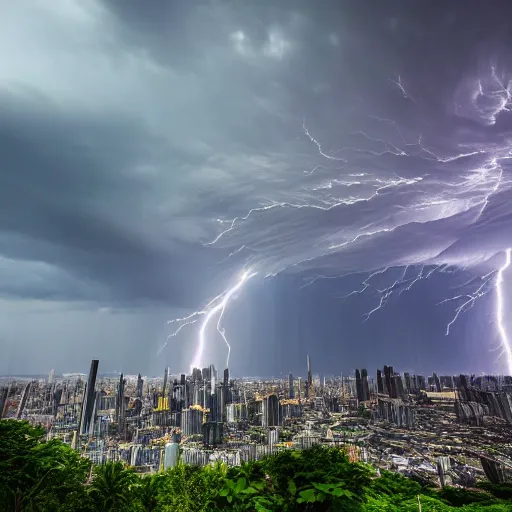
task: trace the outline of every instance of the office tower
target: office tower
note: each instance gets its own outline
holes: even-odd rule
[[[403,380],[400,374],[396,374],[394,377],[394,388],[396,392],[396,396],[399,398],[404,398],[405,394],[403,383]]]
[[[225,368],[223,376],[223,380],[220,391],[220,417],[219,421],[226,421],[226,408],[227,404],[230,400],[229,393],[229,368]]]
[[[308,395],[306,396],[310,397],[313,396],[313,384],[311,368],[311,363],[309,353],[307,356],[307,366],[308,372],[307,381]]]
[[[441,384],[439,378],[435,372],[433,372],[432,377],[434,388],[435,386],[435,391],[439,392],[443,391],[442,390]]]
[[[262,427],[280,426],[280,419],[279,408],[280,406],[278,397],[274,393],[262,400],[261,405],[262,409],[261,411]]]
[[[166,367],[164,372],[164,376],[162,392],[162,396],[165,396],[167,387],[167,383],[169,374],[169,369],[170,368]]]
[[[212,363],[209,368],[210,381],[211,391],[212,395],[215,391],[215,388],[217,380],[217,373],[214,365]]]
[[[223,422],[218,422],[208,421],[202,425],[203,433],[203,442],[205,446],[209,447],[216,446],[222,443],[223,437]]]
[[[203,390],[203,404],[204,408],[209,409],[211,408],[211,398],[212,394],[211,389],[211,381],[208,379],[204,381]]]
[[[140,373],[138,374],[137,385],[137,398],[142,399],[143,393],[143,384],[144,382],[142,378]]]
[[[60,388],[55,390],[53,394],[52,407],[52,414],[55,418],[57,415],[59,406],[61,402],[63,391],[63,390],[64,389]]]
[[[116,401],[116,418],[118,425],[118,432],[122,434],[124,432],[125,424],[126,402],[125,404],[124,394],[126,381],[121,373],[118,385]]]
[[[95,386],[99,361],[100,360],[92,360],[87,383],[84,392],[80,420],[80,429],[79,431],[81,435],[89,433],[89,428],[91,424],[95,403]]]
[[[362,387],[364,401],[366,401],[370,400],[370,394],[368,378],[368,374],[367,369],[363,368],[361,371],[361,375]]]
[[[271,447],[279,442],[279,433],[278,429],[273,429],[268,431],[268,443]]]
[[[392,398],[397,398],[396,382],[394,378],[394,371],[392,366],[384,366],[385,384],[387,394]]]
[[[288,378],[288,385],[289,391],[288,393],[289,399],[294,399],[293,377],[293,376],[291,372],[290,371]]]
[[[192,381],[196,382],[200,382],[202,379],[201,370],[198,368],[193,368],[192,373]]]
[[[236,408],[236,404],[232,403],[227,405],[226,410],[226,422],[229,423],[234,423],[237,421]]]
[[[383,394],[384,392],[384,386],[383,381],[382,374],[381,370],[377,370],[377,390],[379,394]]]
[[[10,392],[10,384],[7,389],[7,391],[5,395],[5,401],[4,401],[2,409],[0,411],[0,419],[4,418],[6,415],[8,411],[10,404],[9,398]]]
[[[246,418],[246,409],[243,403],[229,403],[226,408],[226,423],[236,423]]]
[[[0,389],[0,419],[2,419],[4,406],[8,403],[8,398],[10,389],[9,387],[5,387]]]
[[[187,437],[196,434],[202,434],[203,415],[203,411],[199,409],[194,409],[190,408],[188,409],[183,409],[181,416],[181,426],[182,434]]]
[[[22,394],[21,399],[19,403],[16,415],[17,420],[18,419],[22,418],[21,417],[27,401],[30,390],[32,383],[33,382],[29,382],[25,387]]]
[[[221,420],[221,413],[220,408],[221,404],[220,391],[221,391],[219,386],[213,390],[215,391],[210,395],[210,408],[209,421],[217,422]]]
[[[405,371],[404,376],[405,383],[404,390],[406,394],[409,394],[411,391],[411,378],[409,373]]]
[[[356,388],[356,395],[358,400],[360,401],[364,401],[363,391],[362,382],[360,371],[357,369],[355,370]]]
[[[54,379],[54,369],[51,369],[51,370],[48,377],[48,384],[52,384]]]

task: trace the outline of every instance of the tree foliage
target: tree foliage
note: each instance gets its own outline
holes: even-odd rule
[[[160,473],[141,476],[121,462],[112,462],[92,468],[89,462],[67,446],[57,441],[46,441],[43,430],[20,421],[2,420],[0,424],[0,512],[54,512],[213,512],[217,510],[267,512],[417,512],[419,500],[423,512],[512,512],[509,487],[482,484],[482,491],[447,488],[441,491],[423,487],[420,483],[391,472],[383,471],[379,477],[370,466],[350,462],[346,454],[339,449],[318,447],[303,451],[287,450],[261,460],[229,468],[221,464],[205,467],[187,466],[179,463],[176,467]]]
[[[25,510],[55,510],[71,496],[81,500],[77,495],[84,494],[83,486],[89,474],[90,462],[68,446],[58,441],[44,442],[45,433],[42,428],[32,426],[26,422],[11,420],[1,420],[0,425],[0,506],[0,510],[18,511]]]

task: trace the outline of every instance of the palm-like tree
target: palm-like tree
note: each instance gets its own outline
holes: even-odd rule
[[[101,510],[116,512],[121,511],[131,499],[131,491],[137,477],[132,471],[126,468],[122,462],[109,462],[95,468],[93,480],[89,488],[89,492],[95,503],[101,507]]]
[[[158,495],[162,488],[164,481],[161,475],[149,475],[142,477],[136,491],[140,503],[146,512],[151,512],[157,508],[158,504]]]

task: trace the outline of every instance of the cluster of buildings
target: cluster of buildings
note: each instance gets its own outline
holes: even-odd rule
[[[423,376],[397,373],[392,366],[385,366],[371,378],[366,369],[356,369],[354,374],[327,378],[313,375],[309,355],[306,377],[266,379],[231,379],[228,368],[219,373],[214,366],[193,369],[191,374],[171,375],[166,367],[162,378],[123,375],[109,376],[99,374],[99,360],[92,360],[89,374],[67,374],[57,377],[52,373],[45,379],[0,378],[0,418],[26,419],[45,428],[48,438],[59,438],[96,463],[122,459],[142,473],[174,467],[180,459],[187,464],[205,465],[220,460],[232,465],[260,458],[280,450],[299,449],[318,444],[341,447],[351,458],[432,482],[469,485],[482,478],[504,483],[512,480],[512,378],[500,376]]]

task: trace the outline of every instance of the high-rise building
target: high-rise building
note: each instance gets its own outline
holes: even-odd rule
[[[265,398],[261,401],[261,423],[263,427],[279,426],[281,417],[280,412],[280,406],[278,397],[274,394],[270,394]]]
[[[356,387],[356,391],[357,399],[360,401],[364,401],[363,391],[361,375],[359,369],[356,369],[355,371]]]
[[[202,427],[203,431],[203,442],[205,446],[216,446],[222,443],[223,439],[223,422],[210,422],[203,423]]]
[[[116,407],[116,421],[121,424],[124,410],[124,389],[125,381],[122,374],[120,374],[120,378],[118,384],[117,392]]]
[[[308,379],[306,385],[305,393],[304,394],[306,398],[311,398],[314,394],[313,379],[313,375],[311,372],[311,359],[308,353],[307,357],[308,371]]]
[[[377,392],[380,394],[384,394],[384,385],[381,369],[377,370]]]
[[[407,394],[411,392],[411,382],[410,373],[406,372],[405,371],[404,376],[405,384],[404,389]]]
[[[226,407],[231,398],[229,391],[230,391],[229,386],[229,370],[227,367],[224,371],[223,378],[220,391],[220,421],[226,421]]]
[[[439,378],[435,372],[433,372],[432,377],[433,384],[435,391],[440,392],[442,391],[442,387]]]
[[[140,373],[138,374],[137,385],[137,398],[142,399],[143,393],[143,384],[144,382],[142,378]]]
[[[25,387],[21,396],[21,397],[16,414],[16,418],[19,419],[21,418],[23,411],[25,407],[32,384],[32,382],[28,382]]]
[[[198,382],[202,381],[202,378],[201,369],[197,368],[194,368],[192,372],[192,379],[194,382]]]
[[[194,408],[182,409],[181,420],[181,429],[184,436],[188,436],[202,433],[203,415],[203,411],[199,409]]]
[[[290,371],[288,378],[288,386],[289,390],[288,391],[288,395],[289,399],[293,399],[294,397],[293,377],[293,376],[291,372]]]
[[[92,360],[89,374],[83,397],[80,424],[80,434],[88,434],[92,419],[95,403],[95,386],[99,361],[100,360]]]
[[[7,411],[9,407],[10,402],[9,401],[9,397],[11,388],[11,384],[9,384],[6,389],[5,387],[3,393],[0,392],[0,419],[2,419],[7,413]]]
[[[363,368],[361,371],[361,379],[362,383],[363,397],[364,401],[366,401],[370,400],[370,394],[368,378],[368,374],[367,369]]]
[[[164,371],[164,376],[162,392],[162,396],[164,396],[166,395],[167,385],[169,373],[169,369],[167,366]]]
[[[397,393],[393,367],[389,366],[384,366],[384,370],[385,382],[386,393],[392,398],[397,398]]]

